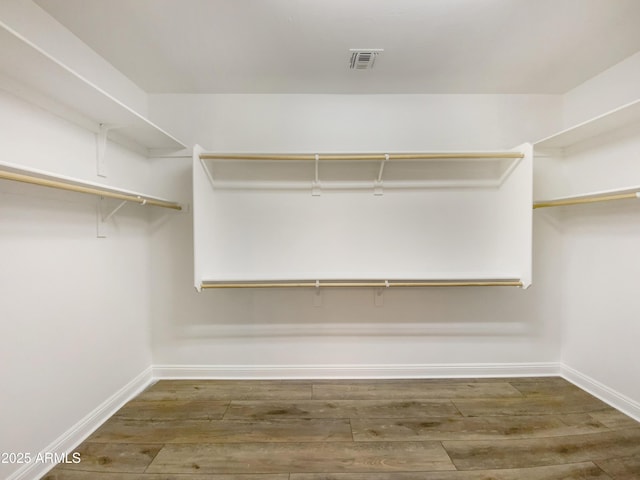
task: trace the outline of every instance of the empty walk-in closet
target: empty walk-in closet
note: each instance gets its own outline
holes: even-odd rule
[[[640,297],[637,292],[640,268],[640,1],[622,0],[0,0],[0,424],[0,478],[61,480],[173,478],[339,480],[427,478],[477,480],[472,471],[485,469],[492,478],[640,479]],[[556,454],[508,464],[493,460],[490,435],[535,432],[510,446],[510,459],[536,450],[541,438]],[[435,418],[446,417],[473,438],[426,433]],[[189,434],[163,430],[185,418],[193,428]],[[353,402],[397,402],[387,411]],[[246,427],[232,438],[219,432],[231,425]],[[188,445],[198,445],[197,462],[184,452]],[[302,425],[293,426],[292,411],[304,412]],[[240,452],[259,464],[245,470]],[[117,444],[145,446],[116,452]],[[503,414],[515,424],[494,423]],[[593,447],[603,438],[612,448]],[[480,454],[486,463],[468,463]]]

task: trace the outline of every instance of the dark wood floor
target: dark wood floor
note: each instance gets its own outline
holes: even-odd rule
[[[60,465],[43,477],[47,480],[192,480],[201,479],[230,480],[537,480],[640,479],[640,424],[562,379],[548,378],[378,381],[160,381],[123,407],[76,450],[81,454],[81,463]]]

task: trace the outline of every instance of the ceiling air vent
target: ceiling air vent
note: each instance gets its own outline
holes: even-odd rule
[[[359,70],[368,70],[373,68],[377,56],[385,50],[381,49],[350,49],[351,56],[350,59],[350,69]]]

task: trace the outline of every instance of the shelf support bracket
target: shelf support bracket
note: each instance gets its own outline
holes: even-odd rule
[[[107,177],[106,155],[107,143],[108,131],[119,127],[108,124],[100,124],[96,139],[97,144],[97,175],[101,177]]]
[[[319,154],[315,154],[315,178],[312,184],[312,196],[320,196],[321,194],[320,184],[319,179]]]
[[[102,218],[102,221],[105,222],[109,221],[113,216],[116,213],[127,203],[127,199],[118,204],[112,211]],[[143,206],[146,202],[146,201],[145,199],[142,204]]]
[[[204,159],[200,158],[200,163],[209,181],[211,187],[215,189],[216,188],[216,184],[212,175],[207,165],[204,160]]]
[[[313,304],[314,307],[321,307],[322,305],[322,292],[320,288],[320,281],[316,280],[314,291]]]
[[[383,306],[384,304],[384,290],[390,286],[388,280],[385,280],[385,287],[375,289],[374,294],[374,305],[377,306]]]
[[[381,162],[377,179],[374,182],[374,195],[378,196],[382,196],[384,194],[383,189],[383,174],[385,165],[389,160],[389,154],[385,154],[385,158]]]
[[[128,201],[126,200],[122,201],[107,214],[103,214],[104,209],[105,197],[100,197],[97,206],[97,212],[96,216],[97,220],[97,238],[107,238],[110,231],[110,224],[108,223],[112,218]],[[142,205],[146,204],[146,200],[143,200]]]

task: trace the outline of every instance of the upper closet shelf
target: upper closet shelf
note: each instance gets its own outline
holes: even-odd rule
[[[103,124],[117,132],[114,138],[131,142],[148,150],[182,150],[187,146],[114,97],[0,22],[0,87],[16,95],[92,130],[97,132]]]
[[[466,187],[494,188],[501,186],[525,155],[515,150],[494,152],[426,152],[384,153],[348,153],[254,154],[196,152],[213,188],[220,189],[316,189],[376,189],[379,194],[382,188],[443,188]]]
[[[552,149],[569,147],[575,144],[588,139],[640,121],[640,99],[610,111],[553,135],[540,140],[534,143],[534,149]]]

